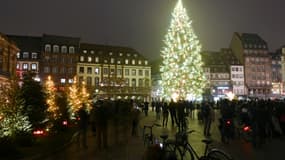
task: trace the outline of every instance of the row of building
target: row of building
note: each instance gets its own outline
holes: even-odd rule
[[[3,82],[10,77],[16,74],[21,78],[25,72],[30,71],[36,73],[36,78],[44,83],[48,76],[52,77],[58,89],[63,89],[73,83],[75,75],[80,83],[84,81],[89,89],[99,96],[116,98],[120,97],[125,98],[134,98],[149,99],[154,96],[159,96],[159,71],[153,68],[159,68],[159,62],[156,67],[151,65],[148,60],[135,50],[128,47],[111,46],[86,43],[81,42],[80,38],[50,35],[43,34],[42,36],[26,36],[8,35],[0,34],[0,82]],[[204,64],[205,73],[208,80],[208,84],[204,94],[213,98],[223,98],[231,95],[235,95],[239,97],[247,97],[268,98],[272,97],[279,98],[285,93],[284,89],[285,73],[285,59],[284,61],[285,48],[281,47],[274,52],[269,51],[267,43],[258,34],[242,33],[234,33],[232,39],[228,48],[223,48],[219,51],[204,51],[201,53]]]
[[[151,83],[151,67],[148,60],[132,48],[115,46],[100,45],[81,42],[80,38],[49,35],[44,34],[38,37],[34,36],[5,35],[1,34],[0,49],[0,73],[1,77],[7,77],[6,79],[16,74],[21,80],[26,72],[30,71],[36,73],[36,79],[43,83],[51,76],[55,84],[59,90],[63,90],[74,82],[74,77],[76,76],[80,85],[84,81],[88,89],[96,95],[101,97],[118,98],[133,98],[150,99]]]

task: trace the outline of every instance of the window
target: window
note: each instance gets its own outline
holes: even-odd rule
[[[138,63],[140,66],[142,64],[141,60],[139,60]]]
[[[92,57],[89,56],[88,58],[88,62],[92,62]]]
[[[125,82],[126,86],[129,86],[129,79],[127,78],[126,77]]]
[[[73,73],[73,67],[69,67],[68,69],[68,73],[71,74]]]
[[[128,76],[129,74],[129,69],[125,69],[125,75]]]
[[[62,46],[61,49],[61,53],[67,53],[67,47],[66,46]]]
[[[86,55],[87,51],[88,50],[83,50],[83,54],[84,52]]]
[[[119,60],[118,59],[117,64],[121,64],[121,61]]]
[[[136,76],[136,69],[132,69],[132,76]]]
[[[33,71],[37,70],[37,64],[36,63],[32,63],[31,66],[31,70],[35,70]]]
[[[128,59],[125,59],[125,64],[128,64],[129,63]]]
[[[73,83],[73,79],[69,79],[68,82],[69,83]]]
[[[139,70],[139,76],[143,76],[143,71],[141,70]]]
[[[16,55],[16,56],[19,60],[20,57],[20,55],[19,51]]]
[[[58,72],[58,68],[57,67],[53,67],[52,69],[52,73],[57,73]]]
[[[111,58],[111,63],[114,63],[114,58]]]
[[[145,61],[145,65],[148,65],[148,61]]]
[[[69,49],[69,53],[75,53],[75,48],[72,46],[70,46]]]
[[[104,68],[103,70],[103,74],[106,74],[104,75],[108,74],[108,68]]]
[[[132,84],[131,85],[132,87],[136,87],[136,79],[132,79]]]
[[[123,53],[119,53],[119,56],[123,56]]]
[[[88,74],[92,74],[92,69],[93,68],[89,67],[88,66],[87,71]]]
[[[117,69],[117,75],[122,75],[122,70],[121,69]]]
[[[111,75],[115,74],[115,69],[113,68],[110,69],[110,73]]]
[[[99,57],[95,57],[95,62],[98,63],[99,61]]]
[[[94,69],[96,75],[99,75],[100,71],[98,67],[95,67],[95,71]]]
[[[145,70],[145,76],[149,76],[149,70]]]
[[[79,73],[84,73],[84,67],[80,67],[79,69]]]
[[[139,79],[139,85],[138,83],[139,87],[143,87],[143,79]]]
[[[95,86],[99,86],[99,77],[95,77]]]
[[[23,58],[26,59],[30,58],[29,57],[29,53],[28,52],[24,52],[23,54]]]
[[[132,63],[132,65],[135,65],[135,60],[133,58]]]
[[[62,84],[66,83],[66,79],[65,78],[61,78],[60,81]]]
[[[45,52],[46,52],[50,53],[51,51],[51,45],[47,44],[45,46]]]
[[[23,63],[22,66],[23,71],[24,70],[28,70],[28,64],[27,63]]]
[[[150,85],[150,81],[151,80],[147,79],[145,81],[145,87],[149,87]]]
[[[108,59],[107,61],[105,58],[104,63],[108,63]]]
[[[19,70],[20,68],[20,64],[18,62],[16,65],[16,69]]]
[[[53,53],[59,53],[59,46],[57,45],[53,45]]]
[[[80,62],[83,62],[84,60],[84,56],[80,56]]]
[[[91,50],[90,53],[93,54],[94,54],[94,50]]]
[[[64,74],[65,72],[65,67],[61,67],[60,69],[60,73]]]
[[[44,66],[44,73],[49,73],[50,72],[50,68],[46,66],[45,68]]]
[[[37,59],[38,58],[37,54],[38,55],[37,53],[33,52],[32,55],[32,59]]]
[[[92,85],[92,77],[87,77],[86,82],[87,85],[90,86]]]
[[[114,54],[111,52],[109,52],[110,57],[112,55]]]

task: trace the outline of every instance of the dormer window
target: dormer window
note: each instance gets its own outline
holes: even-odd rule
[[[69,53],[75,53],[75,48],[72,46],[70,46],[69,49]]]
[[[94,54],[94,50],[91,50],[90,53],[93,54]]]
[[[51,52],[51,45],[47,44],[45,46],[45,52]]]
[[[112,55],[114,54],[111,52],[109,52],[110,57]]]
[[[123,56],[123,53],[119,53],[119,56]]]
[[[134,57],[137,57],[139,55],[135,54],[134,53]]]
[[[128,64],[129,62],[129,60],[127,58],[125,61],[125,64]]]
[[[53,53],[59,53],[59,46],[57,45],[53,45]]]
[[[61,53],[67,53],[67,47],[66,46],[62,46],[61,49]]]
[[[99,61],[99,57],[95,57],[95,62],[98,63]]]
[[[92,57],[89,56],[88,58],[88,62],[92,62]]]
[[[87,52],[87,50],[83,50],[83,53],[86,54]]]

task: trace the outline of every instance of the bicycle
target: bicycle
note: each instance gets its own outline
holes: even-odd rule
[[[223,151],[217,148],[213,148],[209,149],[209,146],[212,142],[212,140],[208,139],[203,139],[202,142],[205,143],[206,147],[205,146],[204,154],[201,156],[198,155],[198,154],[188,141],[188,135],[196,131],[194,130],[190,130],[192,131],[184,132],[178,132],[176,135],[176,141],[175,150],[176,154],[180,160],[232,160],[232,157]]]

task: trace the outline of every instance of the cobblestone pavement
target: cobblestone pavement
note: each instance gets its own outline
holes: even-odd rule
[[[58,159],[71,160],[92,160],[133,160],[142,159],[145,148],[143,143],[142,136],[143,126],[156,122],[161,123],[161,119],[157,121],[154,112],[150,111],[148,116],[146,118],[143,114],[141,119],[138,132],[138,136],[133,137],[128,133],[121,135],[117,143],[116,143],[114,139],[115,135],[114,131],[109,130],[109,134],[108,147],[107,149],[98,150],[96,146],[96,138],[92,134],[90,130],[88,133],[88,149],[80,148],[75,142],[65,149],[58,152],[46,158],[46,160]],[[285,158],[283,155],[283,148],[285,140],[282,138],[275,138],[269,141],[262,147],[258,149],[253,148],[250,143],[246,143],[240,140],[234,140],[228,144],[224,144],[220,142],[220,138],[217,121],[212,124],[211,137],[214,141],[213,146],[217,147],[225,151],[231,155],[235,160],[263,160],[267,159],[282,160]],[[194,117],[189,119],[189,128],[196,131],[189,136],[189,141],[200,156],[203,153],[205,145],[200,141],[205,138],[202,131],[204,125],[198,121],[195,117],[196,113],[193,113]],[[166,133],[169,135],[169,138],[174,138],[177,128],[171,126],[171,121],[169,116],[168,125],[166,128],[160,127],[154,127],[153,132],[156,137]],[[216,117],[218,117],[218,113]]]

